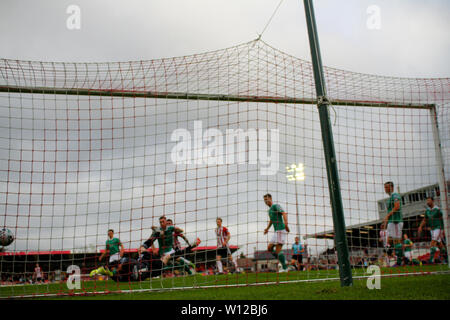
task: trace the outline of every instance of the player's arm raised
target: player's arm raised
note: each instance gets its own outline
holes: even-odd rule
[[[186,243],[189,247],[190,244],[188,240],[184,234],[183,233],[179,235]]]
[[[183,229],[176,227],[175,226],[174,230],[177,234],[178,233],[182,234],[184,231]]]

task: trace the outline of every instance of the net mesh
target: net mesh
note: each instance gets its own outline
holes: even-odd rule
[[[78,293],[186,288],[202,286],[228,286],[338,278],[332,216],[311,62],[288,55],[258,40],[225,49],[188,56],[142,61],[100,63],[77,63],[0,60],[0,226],[12,230],[15,240],[0,253],[1,297],[74,292],[66,281],[71,275],[67,267],[75,265],[81,282]],[[448,174],[440,166],[447,168],[450,162],[449,79],[411,79],[362,74],[324,67],[327,89],[332,105],[331,114],[352,267],[356,276],[364,276],[364,268],[371,264],[382,265],[384,274],[446,271],[442,246],[438,251],[433,265],[422,265],[429,259],[431,235],[426,229],[419,235],[418,229],[426,209],[426,196],[433,196],[447,220]],[[181,264],[161,271],[159,263],[139,265],[137,249],[152,235],[152,226],[159,226],[159,217],[164,215],[180,227],[191,245],[199,238],[202,242],[184,257],[195,265],[189,270]],[[404,225],[403,230],[414,243],[410,261],[417,260],[416,270],[408,265],[403,251],[402,268],[391,268],[402,254],[386,252],[380,234],[382,220],[386,213],[386,196],[383,183],[391,180],[401,197]],[[277,274],[279,260],[266,250],[274,232],[263,233],[269,219],[263,197],[267,192],[288,214],[289,231],[283,250],[287,263],[300,270]],[[127,262],[119,282],[107,281],[108,274],[88,275],[110,259],[98,260],[105,248],[108,229],[113,229],[124,246]],[[230,233],[229,252],[217,250],[216,220],[219,216]],[[301,266],[291,261],[296,235],[303,246]],[[153,273],[135,271],[143,266],[155,268]],[[433,129],[436,123],[438,127],[440,150]],[[36,262],[42,270],[42,285],[39,280]],[[216,262],[218,253],[222,256],[223,267]],[[150,261],[160,261],[156,251]],[[197,275],[186,275],[195,268]]]

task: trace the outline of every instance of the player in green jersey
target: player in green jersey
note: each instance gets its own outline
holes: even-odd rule
[[[406,264],[411,264],[413,261],[412,256],[412,252],[413,242],[409,239],[407,234],[404,234],[403,247],[404,256]]]
[[[387,234],[388,242],[393,244],[390,245],[394,248],[397,244],[401,244],[403,224],[402,212],[401,203],[401,197],[398,193],[394,193],[394,186],[393,182],[389,181],[384,184],[385,192],[390,196],[387,202],[387,214],[382,224],[381,229],[387,229]]]
[[[279,260],[283,268],[278,272],[287,272],[288,270],[285,257],[281,251],[282,247],[286,240],[287,234],[290,231],[288,225],[287,213],[282,209],[280,205],[273,203],[271,194],[265,194],[264,197],[264,201],[266,205],[271,209],[268,210],[269,218],[269,223],[267,227],[264,231],[266,235],[273,224],[275,232],[268,246],[268,251],[273,254],[275,258]],[[275,252],[272,251],[275,245]]]
[[[445,239],[444,230],[443,215],[441,209],[434,204],[434,197],[427,197],[427,207],[424,218],[421,223],[418,229],[419,237],[426,224],[429,227],[431,234],[430,256],[429,263],[434,263],[435,252],[439,250],[443,257],[444,261],[447,261],[448,258],[446,250],[446,246],[444,245]]]
[[[114,230],[109,228],[108,233],[108,238],[106,242],[106,247],[104,251],[99,258],[99,261],[102,261],[105,255],[109,254],[109,261],[107,265],[99,267],[98,269],[91,271],[90,276],[92,277],[98,274],[102,274],[107,275],[111,277],[121,270],[122,266],[120,262],[123,256],[124,252],[124,247],[120,240],[114,237]]]
[[[152,245],[154,240],[158,240],[159,249],[159,253],[164,266],[165,266],[164,270],[167,270],[173,267],[180,267],[184,269],[188,274],[192,274],[188,261],[179,257],[175,257],[174,240],[174,233],[182,234],[184,231],[181,229],[172,225],[169,225],[165,216],[161,216],[159,219],[160,224],[159,228],[154,226],[152,227],[153,233],[151,237],[148,241],[148,245]]]

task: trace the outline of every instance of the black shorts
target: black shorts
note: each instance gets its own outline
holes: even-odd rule
[[[115,267],[120,264],[121,264],[121,261],[123,258],[120,260],[115,260],[111,262],[108,261],[106,265],[106,266],[108,269],[114,267]]]
[[[302,263],[302,255],[300,254],[295,254],[293,255],[292,256],[292,260],[295,260],[299,262],[300,263]]]
[[[177,249],[175,249],[175,253],[174,256],[177,257],[183,257],[192,253],[192,247],[190,246],[188,247],[187,247],[181,250]]]
[[[223,247],[221,248],[217,248],[216,253],[217,256],[226,257],[229,255],[231,255],[231,252],[229,248],[227,247]]]

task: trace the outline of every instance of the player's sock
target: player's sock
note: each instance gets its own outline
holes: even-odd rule
[[[187,269],[189,274],[193,273],[190,271],[190,267],[196,268],[195,267],[195,265],[193,263],[186,259],[182,257],[180,257],[180,260],[184,262],[185,268],[186,269]]]
[[[394,246],[395,254],[397,257],[397,265],[401,265],[402,264],[403,250],[401,243],[399,243]]]
[[[192,274],[192,271],[190,269],[186,259],[185,259],[181,257],[180,257],[179,261],[176,262],[175,265],[178,266],[183,269],[190,275]]]
[[[220,273],[223,273],[223,268],[222,263],[221,261],[217,261],[216,264],[217,264],[217,268]]]
[[[437,249],[437,248],[433,246],[433,247],[430,248],[430,255],[429,262],[432,263],[433,263],[435,255],[435,253]]]
[[[237,272],[239,270],[238,265],[236,259],[232,259],[233,264]]]
[[[285,257],[283,253],[279,253],[278,256],[279,260],[282,265],[283,269],[286,269],[287,268],[286,263]]]

